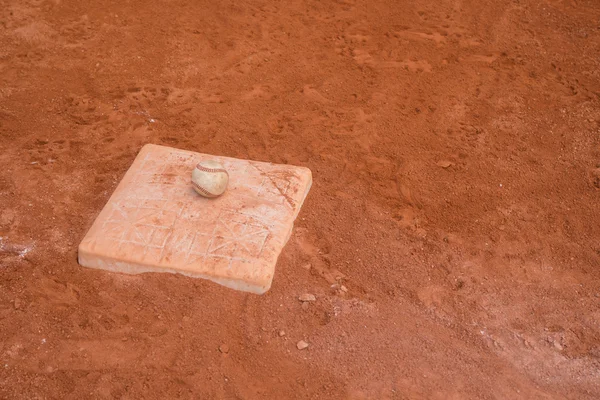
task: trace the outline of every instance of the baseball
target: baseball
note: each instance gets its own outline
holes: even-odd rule
[[[225,169],[220,163],[212,160],[205,161],[202,161],[197,164],[192,173],[192,185],[195,191],[203,197],[212,198],[217,197],[224,193],[227,187],[229,178],[228,172]]]

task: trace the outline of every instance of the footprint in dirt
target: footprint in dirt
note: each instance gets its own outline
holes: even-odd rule
[[[74,20],[64,22],[59,31],[60,35],[70,46],[79,45],[89,40],[95,36],[93,27],[87,15],[84,15],[79,18]]]
[[[326,98],[316,89],[315,89],[313,85],[305,85],[301,91],[301,92],[307,100],[319,103],[324,104],[332,103],[332,101]]]
[[[0,265],[8,266],[17,265],[25,261],[30,262],[29,255],[35,249],[35,244],[31,242],[27,243],[19,242],[14,241],[5,236],[0,236]],[[3,213],[1,214],[2,220],[11,220],[12,215]]]
[[[369,54],[368,50],[362,49],[353,49],[352,52],[353,58],[357,64],[362,65],[374,65],[375,63],[373,57]]]
[[[406,40],[428,43],[434,43],[438,46],[446,42],[446,35],[441,33],[437,31],[433,31],[425,32],[414,30],[401,30],[394,32],[394,36],[398,38],[408,39]]]
[[[397,210],[393,217],[396,221],[400,228],[414,232],[420,238],[427,236],[427,231],[421,226],[425,219],[425,215],[423,209],[423,205],[419,198],[415,194],[407,185],[400,183],[396,184],[399,188],[398,193],[403,200],[404,206]]]
[[[45,302],[53,305],[57,307],[69,307],[78,303],[80,296],[80,290],[77,286],[67,282],[63,282],[55,279],[42,278],[38,283],[34,293],[37,298],[42,298]]]
[[[397,68],[404,69],[411,72],[432,72],[432,65],[426,60],[405,60],[403,61],[384,61],[380,63],[380,66],[384,68]]]
[[[10,231],[11,227],[14,230],[19,223],[18,217],[17,219],[17,214],[14,209],[9,208],[5,208],[0,211],[0,229],[3,231]],[[0,238],[0,247],[3,240]]]
[[[591,180],[592,184],[596,189],[600,189],[600,164],[598,164],[596,168],[591,172]]]
[[[109,104],[101,102],[100,100],[94,97],[83,95],[72,94],[66,97],[62,106],[65,111],[67,116],[75,123],[79,125],[93,125],[103,121],[107,121],[114,112],[113,107]]]
[[[271,87],[267,85],[254,85],[252,90],[242,95],[242,99],[246,101],[257,100],[270,100],[274,97]]]
[[[330,265],[329,254],[331,246],[328,240],[320,238],[321,246],[314,245],[312,240],[308,237],[309,233],[308,229],[304,228],[295,228],[295,242],[308,260],[309,265],[305,264],[307,269],[324,279],[329,285],[338,283],[347,277],[345,274]]]

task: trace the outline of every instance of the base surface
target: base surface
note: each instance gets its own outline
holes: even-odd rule
[[[293,223],[312,184],[311,172],[307,168],[250,161],[202,154],[154,145],[146,145],[142,149],[119,185],[79,246],[79,263],[83,266],[133,274],[147,272],[168,272],[209,279],[230,288],[262,294],[270,288],[277,259],[291,232]],[[223,195],[215,199],[206,199],[195,193],[190,182],[191,172],[199,161],[213,159],[223,164],[230,174],[229,187]]]

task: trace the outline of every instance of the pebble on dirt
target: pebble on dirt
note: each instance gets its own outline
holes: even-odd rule
[[[229,346],[225,344],[221,344],[223,345],[219,346],[219,351],[224,354],[227,354],[229,351]]]
[[[312,302],[316,301],[316,297],[314,295],[310,294],[303,294],[299,296],[299,300],[303,302]]]
[[[301,340],[297,343],[296,347],[297,345],[298,350],[303,350],[309,347],[309,345],[306,341],[302,340]]]

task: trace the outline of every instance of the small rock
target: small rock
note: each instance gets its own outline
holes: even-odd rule
[[[447,168],[453,165],[453,163],[447,160],[441,160],[437,162],[436,165],[443,168]]]
[[[347,293],[348,291],[347,287],[346,287],[343,285],[340,286],[341,291]]]
[[[219,346],[219,351],[224,354],[227,354],[229,351],[229,346],[225,344],[221,344],[223,345]]]
[[[311,265],[310,263],[307,263],[301,266],[303,269],[310,270],[312,266]]]
[[[302,307],[303,310],[308,310],[309,306],[309,303],[307,302],[303,302],[301,307]]]
[[[297,344],[297,349],[299,350],[303,350],[309,347],[309,345],[306,341],[302,340],[300,340]]]
[[[316,297],[314,295],[310,294],[303,294],[299,296],[299,300],[303,302],[312,302],[316,301]]]
[[[563,346],[558,342],[556,340],[553,344],[556,349],[560,351],[564,350],[563,349]]]
[[[21,301],[19,299],[15,299],[13,304],[15,309],[15,310],[19,310],[21,306]]]
[[[415,231],[415,233],[418,237],[423,238],[425,238],[427,235],[427,231],[425,229],[421,228],[417,228]]]
[[[286,331],[280,330],[278,334],[279,334],[280,338],[281,337],[285,336],[286,333],[284,332]]]

